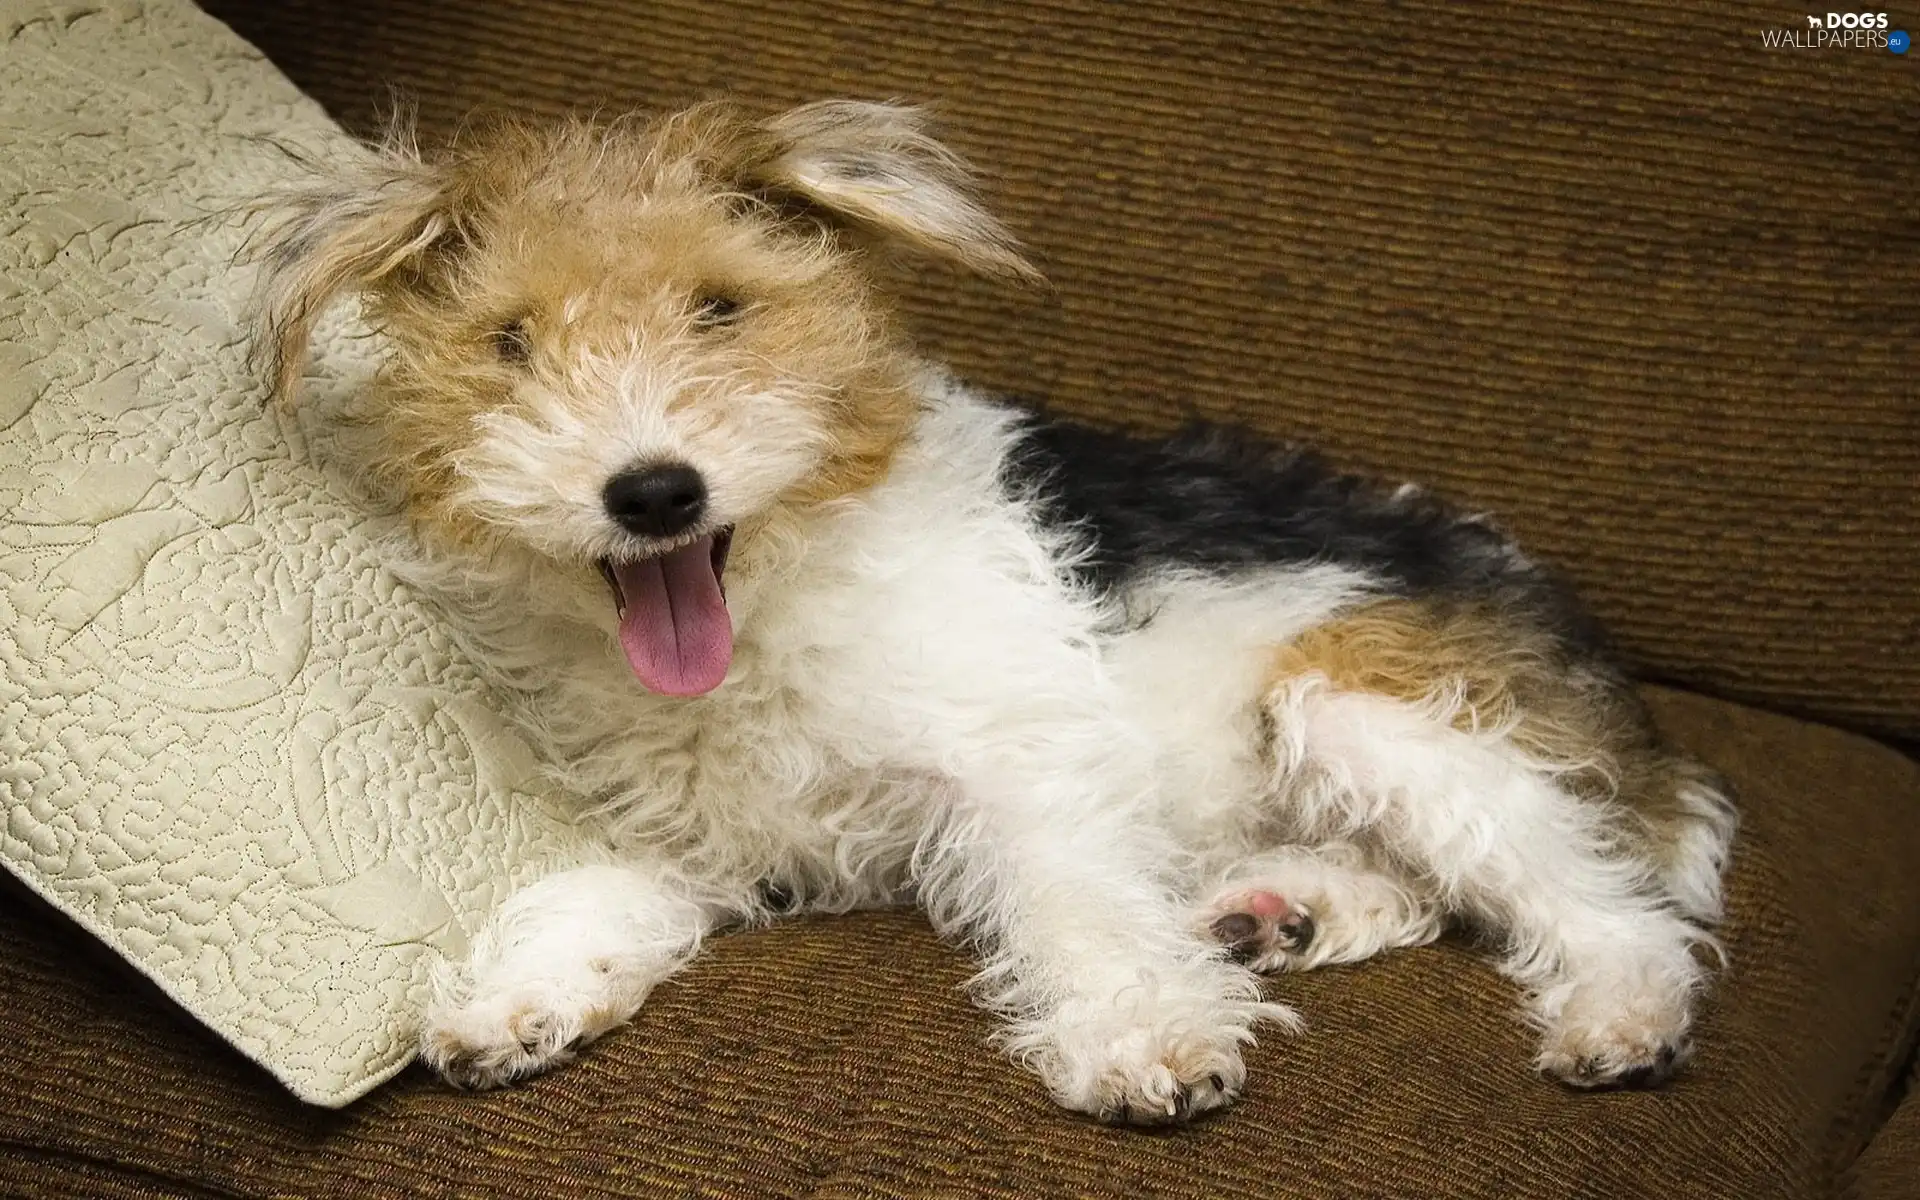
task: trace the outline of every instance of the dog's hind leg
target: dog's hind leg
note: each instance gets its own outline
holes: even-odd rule
[[[1504,969],[1527,991],[1530,1014],[1543,1033],[1538,1068],[1574,1087],[1600,1087],[1660,1082],[1687,1055],[1692,1000],[1706,978],[1691,950],[1707,937],[1676,910],[1659,883],[1655,868],[1606,822],[1604,810],[1564,791],[1553,778],[1520,762],[1507,746],[1445,727],[1401,702],[1366,695],[1325,692],[1302,701],[1312,766],[1340,780],[1328,790],[1433,882],[1449,910],[1490,932],[1504,948]]]
[[[1659,1083],[1688,1055],[1692,1005],[1707,976],[1694,950],[1713,941],[1701,926],[1714,915],[1732,812],[1705,777],[1654,769],[1664,753],[1633,693],[1615,676],[1512,620],[1472,610],[1428,611],[1391,601],[1315,629],[1281,651],[1267,704],[1275,736],[1275,787],[1289,817],[1328,837],[1362,835],[1427,883],[1446,908],[1497,938],[1506,972],[1526,989],[1530,1014],[1543,1033],[1537,1067],[1571,1086],[1588,1088]]]
[[[575,1050],[630,1019],[653,987],[686,962],[722,911],[700,902],[666,872],[634,865],[589,865],[556,873],[512,895],[486,923],[463,966],[436,971],[422,1035],[421,1054],[429,1066],[457,1086],[493,1088],[566,1062]]]

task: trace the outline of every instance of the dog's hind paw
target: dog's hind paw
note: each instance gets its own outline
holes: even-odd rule
[[[1625,1020],[1590,1024],[1565,1023],[1549,1029],[1536,1062],[1537,1070],[1571,1089],[1583,1091],[1654,1088],[1667,1084],[1692,1053],[1682,1017],[1676,1021]]]
[[[1306,954],[1317,933],[1316,920],[1305,906],[1292,903],[1274,891],[1244,888],[1216,899],[1205,915],[1206,932],[1241,961],[1262,972],[1283,969]]]

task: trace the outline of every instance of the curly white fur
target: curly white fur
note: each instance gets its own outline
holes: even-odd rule
[[[625,869],[593,865],[539,884],[503,912],[464,972],[448,975],[427,1018],[427,1059],[462,1082],[494,1084],[544,1065],[628,1015],[655,982],[676,967],[713,922],[766,916],[758,885],[770,879],[807,907],[841,909],[917,896],[940,928],[981,947],[980,999],[1011,1019],[1003,1042],[1068,1106],[1106,1115],[1171,1116],[1228,1101],[1244,1079],[1239,1051],[1261,1019],[1293,1023],[1286,1008],[1260,1000],[1255,978],[1189,929],[1179,888],[1183,851],[1158,820],[1157,755],[1132,721],[1101,650],[1111,613],[1068,582],[1058,565],[1069,551],[996,485],[1014,425],[1008,411],[934,382],[926,415],[887,483],[812,519],[785,514],[752,533],[729,572],[729,606],[743,632],[725,685],[697,700],[654,697],[637,688],[613,641],[613,614],[599,579],[551,568],[537,555],[418,557],[404,573],[460,610],[475,653],[513,686],[561,786],[596,801],[597,820]],[[610,913],[589,936],[572,927],[587,912]],[[585,959],[618,961],[612,980]]]

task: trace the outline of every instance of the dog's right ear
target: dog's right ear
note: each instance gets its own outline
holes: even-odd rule
[[[412,264],[454,232],[450,191],[442,172],[423,162],[409,139],[391,136],[381,148],[363,151],[358,160],[344,166],[322,165],[296,156],[310,176],[264,197],[251,208],[267,218],[250,238],[243,256],[259,264],[260,323],[254,355],[271,380],[275,398],[291,398],[304,366],[313,326],[330,303],[341,295],[374,287]]]

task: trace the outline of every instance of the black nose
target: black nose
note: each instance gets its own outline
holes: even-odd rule
[[[683,464],[669,464],[630,469],[612,478],[603,489],[603,500],[609,515],[626,530],[637,535],[652,537],[670,537],[685,532],[699,521],[705,511],[707,492],[702,476],[691,467]]]

